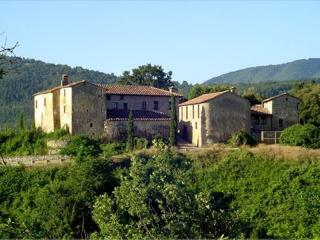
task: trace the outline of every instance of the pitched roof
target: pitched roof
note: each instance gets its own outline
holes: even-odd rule
[[[255,104],[257,105],[253,105],[251,108],[251,114],[260,115],[272,115],[267,108],[264,108],[262,104]]]
[[[204,94],[198,97],[192,99],[188,101],[184,102],[178,105],[181,106],[190,105],[203,103],[213,99],[217,97],[226,93],[230,92],[228,89],[227,91],[219,92]]]
[[[68,87],[72,87],[80,85],[86,82],[85,80],[80,80],[82,81],[73,82],[66,85],[60,86],[62,85],[55,87],[42,91],[38,92],[32,95],[34,96],[47,93],[51,93],[57,90]]]
[[[167,121],[171,118],[166,114],[161,112],[150,111],[146,110],[132,110],[132,112],[134,120],[154,121]],[[110,120],[127,120],[129,116],[130,111],[129,110],[119,109],[108,109],[107,112],[107,119]]]
[[[104,88],[105,88],[107,94],[129,95],[135,95],[162,96],[177,96],[181,97],[182,95],[178,93],[176,93],[150,86],[127,85],[104,85],[100,84],[98,85]]]
[[[283,94],[279,94],[269,98],[263,100],[262,102],[267,102],[283,96],[289,96],[297,99],[300,100],[300,99],[287,93],[281,93]]]

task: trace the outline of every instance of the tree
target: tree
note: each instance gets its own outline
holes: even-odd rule
[[[122,239],[137,239],[146,238],[159,239],[202,238],[218,238],[223,234],[227,235],[226,227],[230,224],[226,220],[228,216],[227,212],[221,211],[218,201],[224,201],[222,197],[216,197],[208,192],[199,192],[190,186],[190,179],[194,179],[192,168],[192,163],[186,157],[174,155],[168,148],[158,149],[157,154],[153,157],[134,157],[127,175],[122,176],[120,186],[115,188],[111,195],[105,194],[97,199],[94,206],[93,216],[100,229],[99,233],[94,234],[93,238]]]
[[[262,100],[262,96],[258,94],[254,88],[252,87],[248,87],[250,88],[246,89],[242,95],[243,98],[245,98],[250,101],[251,106],[256,104],[260,104]]]
[[[122,75],[119,79],[119,83],[121,84],[132,85],[141,85],[154,86],[154,87],[166,89],[172,86],[173,86],[172,79],[172,71],[166,72],[165,73],[162,67],[163,66],[157,65],[146,64],[133,69],[132,68],[132,73],[129,71],[124,71]]]
[[[5,65],[10,61],[7,58],[8,55],[14,55],[14,51],[17,46],[18,46],[18,42],[17,42],[13,45],[10,47],[7,46],[7,41],[6,38],[4,43],[0,48],[0,78],[1,80],[6,72],[4,68],[4,64]],[[2,35],[1,33],[0,36]]]
[[[205,85],[195,84],[191,89],[189,92],[188,99],[192,99],[201,95],[204,94],[223,91],[230,89],[230,86],[226,85]]]
[[[134,121],[132,111],[130,111],[128,119],[127,132],[127,138],[126,147],[128,151],[132,151],[134,147]]]
[[[171,146],[175,146],[177,142],[177,124],[176,107],[175,98],[172,94],[170,102],[171,106],[170,113],[170,127],[169,142]]]

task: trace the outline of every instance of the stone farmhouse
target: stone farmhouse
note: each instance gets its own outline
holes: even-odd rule
[[[299,122],[299,108],[300,100],[297,98],[285,93],[263,100],[261,104],[250,107],[250,103],[246,99],[242,98],[235,93],[234,88],[227,91],[205,94],[190,100],[179,105],[179,123],[180,131],[183,137],[194,145],[201,147],[216,142],[225,142],[230,138],[233,133],[240,131],[245,131],[250,134],[254,138],[259,141],[261,140],[261,132],[275,133],[275,138],[280,135],[277,132]]]
[[[180,131],[183,137],[194,145],[200,147],[217,142],[226,142],[232,134],[241,130],[248,132],[250,131],[250,104],[248,100],[241,97],[236,94],[233,88],[227,91],[205,94],[190,100],[179,105],[179,123]]]
[[[56,87],[34,94],[34,108],[35,126],[42,129],[46,132],[51,132],[60,128],[68,128],[71,134],[85,134],[91,137],[97,138],[101,137],[109,141],[125,138],[127,122],[130,110],[132,111],[134,120],[134,130],[136,136],[150,138],[159,134],[167,139],[169,132],[169,116],[170,100],[171,96],[175,96],[177,105],[181,96],[172,87],[169,91],[148,86],[100,85],[93,84],[86,81],[80,81],[69,83],[67,75],[63,75],[60,86]]]

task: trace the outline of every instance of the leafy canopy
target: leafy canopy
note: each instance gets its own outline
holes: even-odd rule
[[[172,86],[173,86],[172,77],[172,71],[166,72],[165,73],[162,67],[163,66],[157,65],[146,64],[133,69],[132,68],[132,72],[128,71],[124,71],[122,75],[119,79],[119,83],[121,84],[132,85],[142,85],[153,86],[158,88],[167,89]]]

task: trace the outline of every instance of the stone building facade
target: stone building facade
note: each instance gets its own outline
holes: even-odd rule
[[[71,134],[85,134],[91,137],[98,138],[105,138],[109,141],[125,137],[126,132],[126,128],[129,112],[132,111],[134,119],[134,129],[137,137],[150,137],[160,134],[167,139],[169,132],[169,120],[170,102],[171,96],[175,96],[177,105],[181,96],[173,90],[175,89],[165,90],[147,86],[103,85],[98,85],[83,81],[69,83],[67,75],[63,75],[60,86],[34,94],[34,105],[35,126],[42,129],[46,132],[51,132],[60,128],[68,128]]]
[[[249,132],[250,128],[250,105],[249,101],[239,96],[231,90],[229,91],[205,94],[183,103],[179,105],[179,126],[181,135],[187,140],[191,142],[193,145],[201,147],[216,142],[226,142],[234,132],[243,131]]]
[[[280,131],[294,124],[299,123],[299,119],[300,101],[299,99],[286,93],[283,93],[264,100],[263,99],[262,104],[251,106],[251,117],[252,127],[253,131]]]

